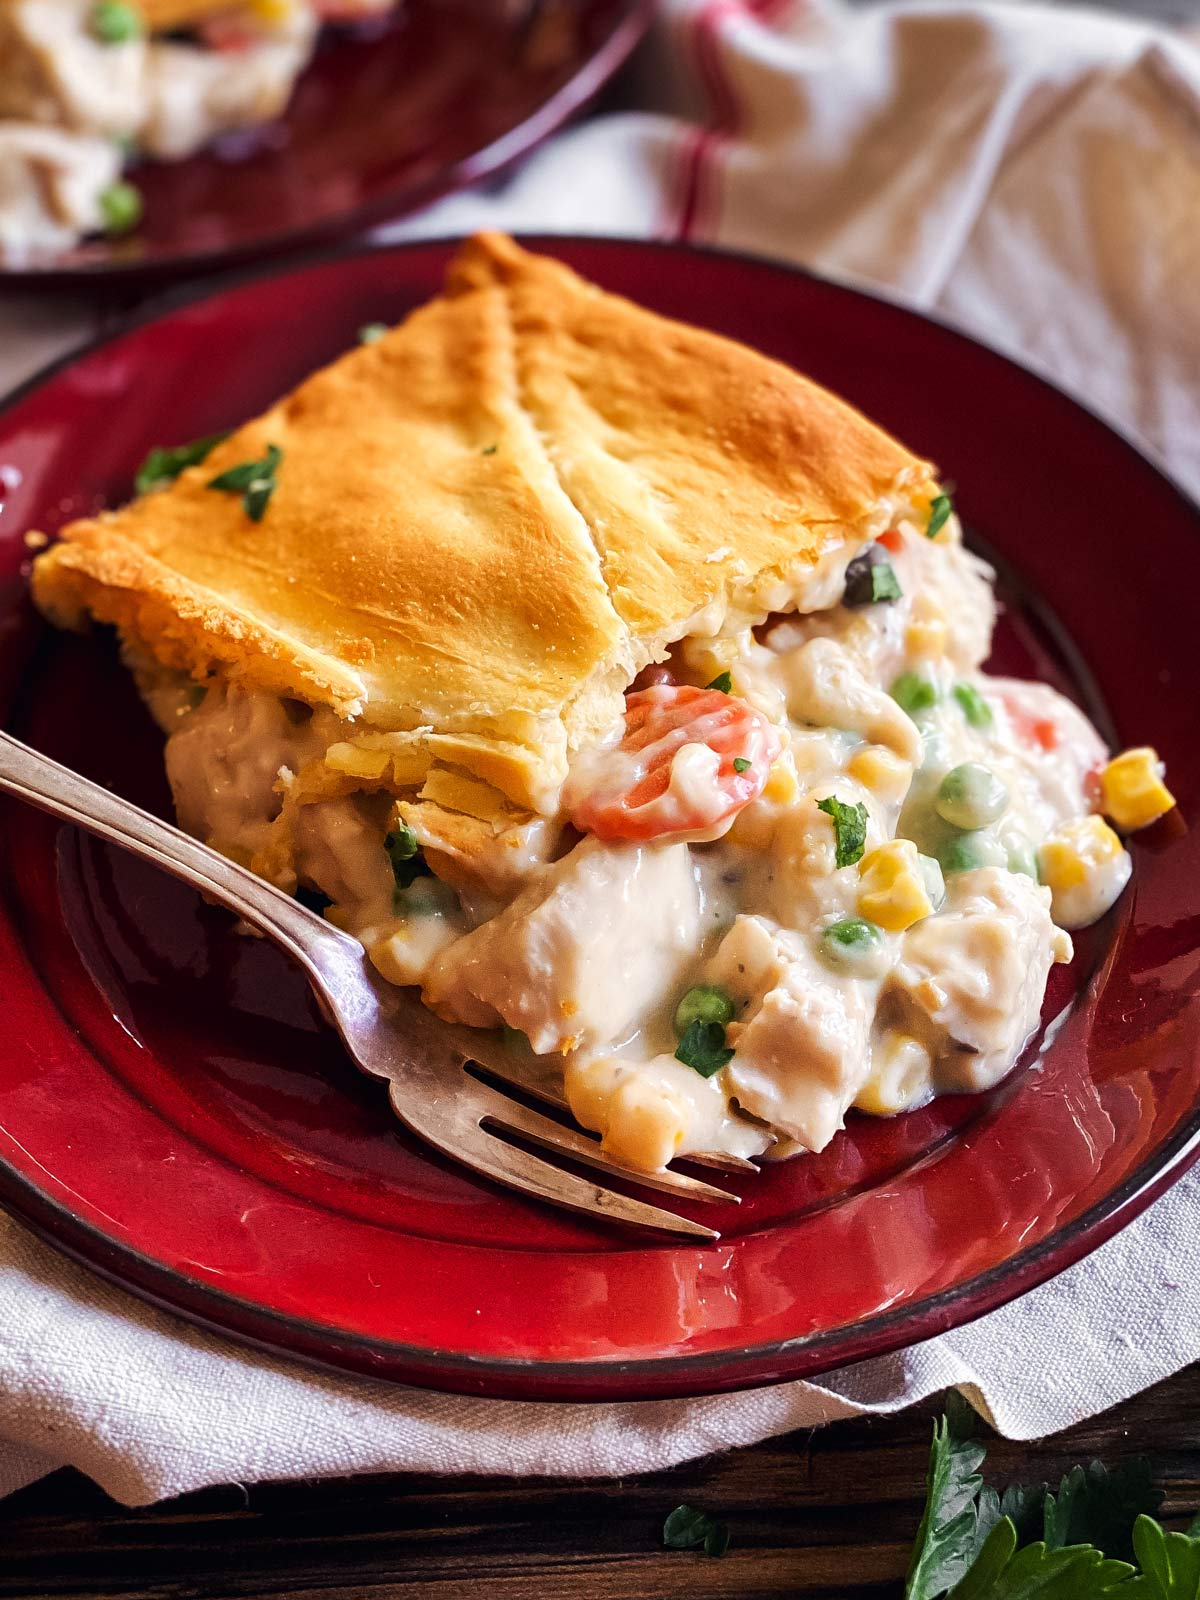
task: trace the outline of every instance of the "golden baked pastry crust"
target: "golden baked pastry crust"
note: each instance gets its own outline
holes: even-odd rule
[[[630,677],[706,609],[706,632],[730,609],[752,621],[773,583],[803,584],[823,558],[861,545],[883,499],[901,484],[910,498],[935,493],[930,468],[827,392],[747,348],[642,311],[496,235],[470,241],[448,271],[447,291],[374,344],[355,348],[235,434],[173,484],[118,511],[73,522],[33,566],[36,601],[57,622],[111,621],[135,649],[201,678],[215,673],[359,718],[364,732],[390,733],[494,784],[520,806],[539,805],[562,780],[568,752],[611,722]],[[284,451],[276,489],[261,523],[247,518],[239,497],[207,487],[216,473],[263,454],[269,443]]]

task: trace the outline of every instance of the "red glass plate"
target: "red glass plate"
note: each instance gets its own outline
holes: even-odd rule
[[[603,285],[764,348],[843,392],[954,476],[964,517],[1009,568],[996,664],[1067,687],[1120,742],[1152,742],[1167,756],[1181,811],[1136,839],[1134,886],[1051,980],[1042,1029],[1017,1072],[992,1095],[946,1099],[894,1122],[854,1117],[826,1151],[738,1181],[744,1205],[712,1214],[725,1235],[715,1248],[637,1241],[505,1193],[421,1148],[390,1117],[381,1087],[358,1076],[318,1017],[303,980],[271,946],[234,934],[229,918],[149,867],[9,802],[0,828],[0,967],[5,979],[0,1039],[0,1202],[63,1249],[151,1300],[247,1340],[375,1375],[494,1396],[616,1398],[709,1392],[813,1373],[927,1337],[983,1313],[1074,1262],[1139,1212],[1197,1153],[1200,1044],[1200,743],[1195,739],[1197,511],[1139,455],[1069,398],[958,334],[884,302],[759,261],[641,244],[557,240],[548,246]],[[451,246],[439,243],[337,259],[264,277],[132,327],[33,383],[0,412],[0,463],[11,492],[0,519],[0,703],[13,727],[49,753],[160,812],[168,810],[158,739],[104,636],[63,638],[38,624],[25,600],[23,533],[123,497],[146,447],[212,432],[253,412],[352,342],[361,323],[397,317],[435,291]]]
[[[145,214],[135,234],[118,240],[89,239],[68,252],[1,275],[12,279],[140,278],[196,272],[354,232],[372,223],[406,214],[495,173],[532,148],[593,98],[629,55],[648,25],[654,0],[540,0],[535,4],[505,4],[498,0],[406,0],[393,23],[328,30],[281,119],[267,127],[224,137],[216,146],[182,162],[142,162],[131,175],[144,196]]]

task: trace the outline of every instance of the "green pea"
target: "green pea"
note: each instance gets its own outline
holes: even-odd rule
[[[977,729],[985,729],[991,726],[993,721],[992,710],[977,688],[969,682],[963,681],[956,684],[952,691],[953,695],[963,712],[965,718],[969,725]]]
[[[975,832],[959,832],[943,841],[938,851],[938,860],[944,874],[948,876],[956,873],[989,866],[1005,866],[1007,862],[1006,852],[995,838],[985,833]]]
[[[131,232],[141,220],[143,205],[141,194],[133,184],[122,180],[113,183],[100,192],[98,203],[105,231],[112,237]]]
[[[821,937],[821,951],[836,966],[862,969],[876,965],[884,946],[883,932],[879,927],[866,919],[854,917],[839,920],[824,928]]]
[[[723,989],[714,985],[700,985],[689,990],[679,1002],[674,1015],[674,1030],[680,1039],[694,1023],[726,1025],[734,1019],[736,1009],[733,1001]]]
[[[1007,844],[1007,860],[1008,870],[1016,874],[1022,874],[1038,882],[1038,871],[1036,858],[1032,845],[1028,840],[1020,841],[1013,840]]]
[[[891,696],[911,718],[936,704],[939,698],[937,687],[929,678],[917,672],[910,671],[901,674],[893,683],[890,692]]]
[[[99,42],[112,45],[130,42],[143,36],[144,28],[140,14],[136,8],[122,0],[97,0],[90,14],[90,28],[93,35]]]
[[[934,802],[934,809],[943,820],[958,828],[966,830],[978,829],[999,818],[1008,806],[1008,791],[1002,782],[985,766],[972,762],[966,762],[950,770],[941,781]]]

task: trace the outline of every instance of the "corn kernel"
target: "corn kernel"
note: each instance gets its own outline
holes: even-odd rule
[[[1098,815],[1093,814],[1072,820],[1045,841],[1038,854],[1039,876],[1052,893],[1052,917],[1059,928],[1072,929],[1089,925],[1106,912],[1120,895],[1131,874],[1131,860],[1115,831]]]
[[[1107,764],[1100,776],[1103,812],[1124,831],[1132,831],[1148,826],[1174,807],[1175,800],[1163,781],[1164,766],[1151,747],[1139,747],[1124,751]]]
[[[793,761],[789,752],[785,752],[771,767],[763,792],[763,797],[777,804],[789,804],[798,799],[800,792]]]
[[[1123,847],[1118,836],[1100,816],[1092,814],[1071,821],[1044,842],[1039,853],[1039,874],[1042,882],[1055,894],[1084,885],[1094,868],[1106,862],[1118,859],[1123,853]]]
[[[870,852],[861,862],[858,911],[864,917],[891,932],[900,932],[932,913],[934,909],[921,870],[916,846],[911,840],[892,840]]]
[[[249,10],[256,19],[267,24],[279,24],[288,20],[296,10],[295,0],[250,0]]]
[[[848,774],[859,782],[883,804],[897,804],[903,800],[911,783],[912,765],[885,746],[869,744],[855,753],[847,765]]]
[[[945,653],[948,640],[948,631],[945,622],[939,619],[918,619],[911,621],[905,631],[905,642],[908,655],[920,659],[936,659]]]
[[[861,1111],[874,1116],[893,1116],[927,1100],[931,1094],[931,1053],[917,1038],[889,1028],[874,1047],[871,1074],[856,1096],[854,1104]]]

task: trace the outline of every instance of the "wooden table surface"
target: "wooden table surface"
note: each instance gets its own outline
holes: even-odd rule
[[[803,1432],[673,1471],[614,1482],[554,1482],[397,1476],[212,1489],[137,1512],[121,1509],[76,1473],[59,1472],[0,1503],[0,1597],[171,1597],[285,1597],[289,1600],[450,1600],[482,1593],[489,1600],[725,1600],[779,1597],[896,1597],[920,1513],[932,1405],[890,1419],[849,1422]],[[1075,1462],[1145,1455],[1167,1495],[1163,1520],[1190,1519],[1200,1503],[1200,1367],[1195,1367],[1088,1424],[1037,1444],[991,1443],[987,1471],[994,1482],[1053,1479]],[[723,1560],[661,1550],[662,1517],[682,1500],[719,1514],[729,1523],[733,1542]]]

